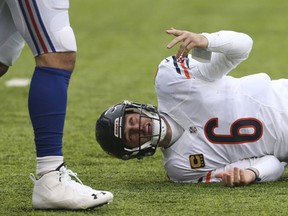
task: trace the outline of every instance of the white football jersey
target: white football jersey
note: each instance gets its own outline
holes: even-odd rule
[[[272,81],[268,75],[263,73],[238,78],[234,78],[227,75],[231,70],[248,57],[252,47],[253,41],[247,34],[230,31],[221,31],[212,34],[202,33],[209,41],[208,51],[213,52],[209,63],[202,63],[193,59],[190,54],[183,62],[177,61],[174,56],[168,57],[160,63],[155,81],[155,85],[158,99],[158,106],[159,112],[167,115],[177,123],[185,130],[169,148],[162,148],[164,166],[170,179],[176,182],[209,182],[222,180],[214,177],[216,173],[235,166],[242,168],[254,167],[259,170],[262,181],[276,180],[282,175],[285,163],[280,162],[288,160],[288,80],[283,79]]]

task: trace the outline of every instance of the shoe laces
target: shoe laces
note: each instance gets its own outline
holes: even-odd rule
[[[88,192],[92,190],[93,189],[83,184],[81,180],[78,178],[77,173],[76,173],[69,169],[68,170],[64,164],[59,170],[59,181],[65,184],[66,186],[83,193]]]

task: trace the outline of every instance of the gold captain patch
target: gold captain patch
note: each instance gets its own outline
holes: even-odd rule
[[[194,155],[190,155],[189,157],[190,165],[192,169],[196,169],[205,167],[205,163],[204,156],[203,154],[198,154]]]

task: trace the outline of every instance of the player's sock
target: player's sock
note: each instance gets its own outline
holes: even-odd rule
[[[36,174],[39,178],[40,177],[44,174],[53,170],[56,170],[59,166],[59,165],[63,164],[64,157],[62,156],[48,156],[44,157],[37,157],[36,160]]]
[[[37,157],[54,156],[63,156],[62,149],[62,141],[63,133],[67,102],[67,93],[71,72],[61,69],[45,67],[36,67],[31,82],[28,103],[30,117],[34,130]]]

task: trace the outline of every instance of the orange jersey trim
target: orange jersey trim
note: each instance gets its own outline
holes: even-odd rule
[[[185,75],[187,79],[191,79],[190,75],[188,71],[187,67],[186,67],[184,62],[182,62],[181,65],[182,69],[183,68]]]
[[[212,171],[209,171],[206,176],[205,184],[206,183],[210,183],[211,181],[211,177]]]

